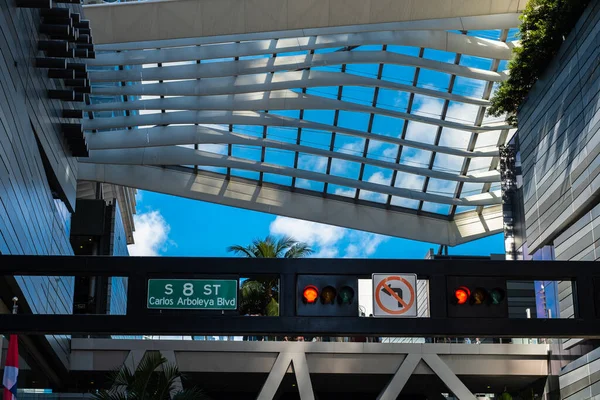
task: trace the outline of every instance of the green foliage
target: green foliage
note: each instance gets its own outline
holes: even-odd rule
[[[227,251],[250,258],[303,258],[313,253],[313,251],[306,243],[298,242],[288,236],[283,236],[278,239],[273,236],[269,235],[264,239],[254,239],[251,245],[246,246],[234,245],[227,248]]]
[[[212,400],[203,391],[196,388],[184,389],[177,388],[177,381],[183,377],[176,365],[168,364],[166,359],[157,352],[147,352],[134,372],[125,366],[113,372],[109,378],[112,384],[110,389],[100,391],[93,396],[97,400],[172,400],[207,400]]]
[[[264,239],[255,239],[249,246],[234,245],[227,248],[227,251],[249,258],[302,258],[310,255],[314,251],[305,243],[296,241],[292,238],[288,236],[283,236],[278,239],[273,236],[269,235]],[[278,293],[278,279],[252,279],[242,283],[241,289],[240,310],[241,314],[260,314],[264,316],[279,316]]]
[[[514,56],[508,66],[510,73],[509,79],[501,83],[497,91],[491,100],[491,105],[487,111],[488,115],[497,117],[508,113],[507,121],[516,126],[518,109],[525,100],[530,90],[556,55],[565,38],[575,25],[590,0],[529,0],[527,5],[521,17],[522,23],[519,36],[522,46],[514,49]]]

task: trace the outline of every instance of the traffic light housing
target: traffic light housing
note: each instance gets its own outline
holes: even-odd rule
[[[296,313],[299,316],[358,316],[358,280],[356,277],[340,275],[298,275],[297,282],[297,290]]]
[[[508,313],[506,279],[479,277],[458,277],[452,276],[447,278],[448,308],[448,316],[454,318],[508,318]]]

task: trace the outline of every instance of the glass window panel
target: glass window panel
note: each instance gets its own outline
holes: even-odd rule
[[[453,93],[464,95],[468,96],[482,98],[486,84],[486,82],[481,80],[474,79],[460,76],[457,76],[454,84]]]
[[[267,148],[265,152],[265,162],[267,163],[280,165],[288,167],[293,167],[295,154],[293,151],[282,150],[282,149]]]
[[[314,155],[311,154],[299,153],[298,165],[298,169],[301,169],[321,173],[325,173],[327,168],[328,158]]]
[[[329,149],[331,141],[331,132],[326,132],[317,130],[309,129],[302,129],[301,141],[301,145],[316,147],[323,149]]]
[[[396,176],[395,187],[414,190],[421,191],[426,177],[419,175],[406,173],[399,171]]]
[[[433,144],[437,133],[438,127],[433,125],[418,122],[414,121],[409,121],[407,130],[406,135],[406,139],[423,143]]]
[[[475,146],[477,149],[482,148],[487,148],[492,147],[496,148],[498,143],[499,138],[501,131],[489,131],[480,134],[477,136],[477,140]]]
[[[483,38],[491,40],[498,40],[502,31],[499,29],[491,29],[489,30],[474,30],[468,31],[468,35],[470,36],[474,36]]]
[[[413,209],[417,210],[419,203],[419,201],[405,198],[402,197],[392,196],[390,205],[391,204],[400,207]]]
[[[469,132],[447,128],[443,128],[440,138],[439,145],[441,146],[459,149],[466,150],[472,134],[473,133]]]
[[[228,146],[224,144],[199,144],[198,146],[198,150],[203,151],[204,151],[216,154],[223,154],[223,155],[227,154],[228,150]]]
[[[372,129],[372,133],[388,136],[395,137],[400,137],[401,135],[404,123],[404,120],[381,115],[375,115],[373,124]]]
[[[299,115],[300,111],[298,110],[272,110],[274,111],[269,111],[270,114],[288,117],[289,118],[299,118]]]
[[[291,185],[292,178],[291,177],[275,174],[270,174],[267,173],[263,174],[263,181],[282,185],[289,186]]]
[[[260,161],[261,157],[261,153],[262,151],[260,146],[232,145],[232,156],[236,157],[243,158],[255,161]]]
[[[370,140],[366,157],[390,162],[394,162],[397,155],[399,146],[379,141],[374,140]]]
[[[330,174],[336,176],[353,179],[358,179],[360,168],[360,163],[343,160],[337,159],[332,159]]]
[[[408,92],[385,89],[380,89],[378,96],[377,103],[377,107],[383,109],[391,110],[395,111],[406,112],[410,95]]]
[[[304,115],[304,120],[311,121],[330,125],[333,124],[334,116],[334,110],[305,110]]]
[[[419,95],[415,95],[413,103],[412,114],[433,118],[439,119],[442,113],[444,104],[444,100],[432,98],[427,96]]]
[[[303,179],[296,179],[296,187],[303,189],[311,190],[317,192],[322,192],[324,187],[324,183],[311,180]]]
[[[388,45],[387,47],[387,51],[416,57],[419,55],[420,49],[421,48],[415,47],[404,46],[396,45]]]
[[[320,87],[308,88],[306,92],[306,93],[310,95],[333,99],[337,99],[339,87],[337,86],[329,86],[325,87]]]
[[[270,126],[267,131],[267,138],[270,139],[281,142],[291,143],[295,144],[297,140],[298,132],[298,128],[278,127]]]
[[[484,184],[484,183],[465,182],[463,185],[460,197],[465,197],[480,194],[482,191]]]
[[[448,63],[454,63],[456,55],[455,53],[440,50],[425,48],[423,58]]]
[[[373,101],[374,93],[375,88],[349,86],[345,86],[342,92],[342,100],[345,101],[365,105],[371,106]]]
[[[377,78],[378,72],[379,64],[347,64],[346,73],[373,78]],[[381,46],[377,46],[381,51]]]
[[[416,68],[414,67],[400,65],[390,64],[386,64],[383,69],[382,78],[389,81],[412,85],[414,78]],[[389,46],[388,49],[389,52]]]
[[[370,116],[368,113],[362,113],[347,111],[340,111],[338,119],[338,126],[342,127],[356,130],[361,131],[366,133],[368,129],[368,124]]]
[[[408,147],[404,147],[402,151],[400,162],[402,164],[417,167],[428,167],[432,152],[426,150],[416,149]]]
[[[440,204],[428,202],[424,202],[422,209],[423,211],[435,213],[444,215],[448,215],[450,211],[450,205]]]
[[[462,157],[441,153],[436,153],[436,155],[432,169],[445,172],[459,173],[461,169],[463,164],[464,158]]]
[[[461,57],[459,64],[465,66],[472,68],[484,69],[485,70],[490,70],[492,66],[492,61],[491,59],[479,57],[463,54]]]
[[[365,139],[357,138],[341,134],[336,134],[334,150],[339,152],[353,155],[362,156],[363,150],[364,152]]]
[[[352,198],[354,198],[356,193],[356,189],[343,186],[342,186],[330,184],[329,186],[328,184],[328,193],[335,194],[341,196]]]
[[[233,125],[232,130],[237,133],[248,135],[256,137],[262,137],[263,133],[263,126],[257,125]],[[227,125],[225,130],[229,130]]]
[[[457,182],[452,181],[448,181],[435,178],[430,178],[428,184],[427,193],[435,194],[449,197],[453,197],[457,186]]]
[[[476,105],[457,102],[450,101],[446,116],[446,119],[450,121],[471,125],[475,122],[480,109],[480,107]]]
[[[421,68],[418,81],[417,86],[421,87],[432,88],[443,91],[447,91],[449,86],[450,74],[442,72],[424,69]]]
[[[490,170],[489,169],[492,159],[492,157],[478,157],[476,158],[472,158],[470,163],[468,172],[470,173],[484,171]]]

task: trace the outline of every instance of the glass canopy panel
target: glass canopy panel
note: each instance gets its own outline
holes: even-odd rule
[[[516,30],[489,29],[467,33],[451,31],[443,47],[410,35],[406,41],[402,31],[355,33],[348,35],[320,35],[302,38],[245,39],[234,47],[230,41],[211,38],[212,44],[176,46],[154,42],[150,48],[128,59],[128,50],[99,52],[91,73],[115,73],[114,78],[93,83],[98,92],[90,95],[89,130],[134,130],[139,128],[162,129],[160,137],[169,139],[160,146],[167,151],[169,146],[193,148],[193,140],[216,142],[196,145],[197,150],[222,156],[223,163],[236,167],[191,166],[190,171],[209,171],[278,185],[317,196],[338,195],[365,207],[409,208],[411,213],[433,213],[444,219],[452,218],[453,214],[482,209],[474,206],[451,206],[457,199],[499,188],[498,176],[491,174],[487,182],[472,182],[473,177],[497,168],[498,162],[494,155],[500,140],[507,134],[500,128],[490,131],[486,124],[504,125],[503,118],[480,118],[486,102],[480,100],[489,86],[486,71],[506,69],[505,53],[498,49],[498,60],[489,57],[496,55],[478,47],[476,36],[497,42],[506,36],[513,41]],[[192,137],[169,129],[195,124],[222,130],[209,140],[204,132]],[[130,109],[131,101],[163,101],[164,109]],[[139,89],[148,84],[163,88],[165,96],[150,94]],[[179,114],[162,121],[151,116],[175,111]],[[130,60],[133,65],[105,62],[110,57],[120,60]],[[485,156],[469,157],[472,149],[487,152]],[[426,35],[438,35],[443,31],[428,31]],[[483,207],[495,206],[500,203],[491,201]],[[179,105],[190,104],[189,113]],[[191,55],[204,54],[200,61]],[[489,43],[502,50],[501,43]],[[124,122],[115,123],[115,117],[122,118]],[[247,163],[240,169],[240,159]],[[153,145],[141,142],[140,147]],[[274,174],[272,167],[281,168]]]

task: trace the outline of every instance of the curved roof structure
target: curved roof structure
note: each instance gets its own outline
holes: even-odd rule
[[[499,232],[502,224],[498,147],[506,142],[510,128],[503,120],[484,116],[495,83],[506,79],[506,62],[511,56],[519,2],[513,1],[509,13],[341,26],[324,26],[303,30],[244,32],[235,35],[188,38],[166,35],[164,39],[96,45],[97,57],[88,62],[93,89],[83,125],[91,157],[80,158],[79,179],[117,184],[405,238],[454,245]],[[124,5],[86,7],[86,12],[104,7],[118,9]],[[156,3],[136,3],[136,7],[156,7]],[[92,13],[92,27],[99,26]]]

